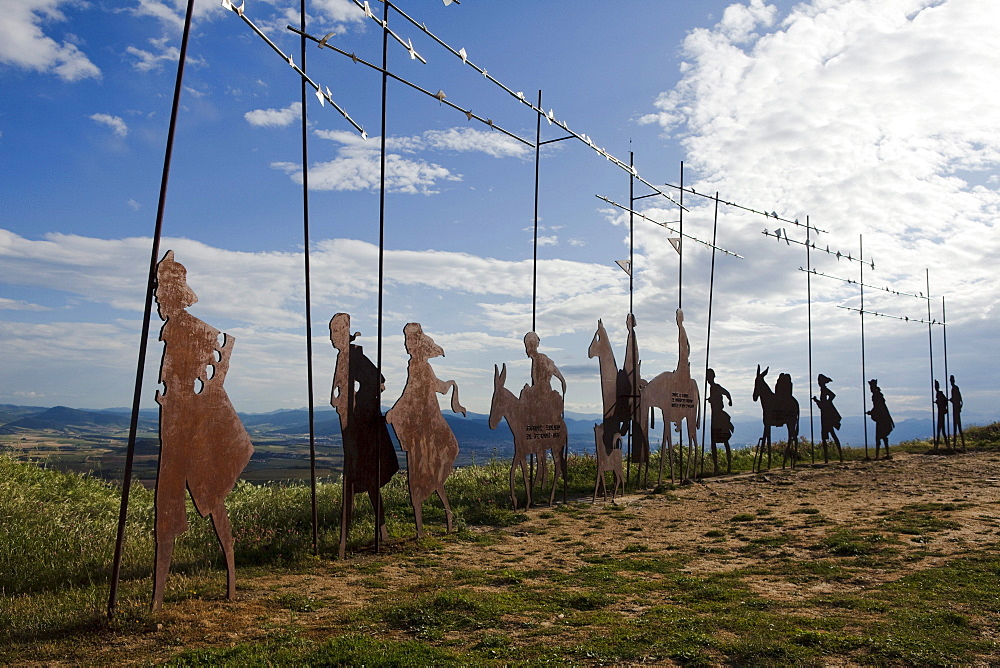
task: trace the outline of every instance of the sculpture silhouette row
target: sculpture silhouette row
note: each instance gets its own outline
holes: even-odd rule
[[[186,271],[169,250],[157,267],[156,301],[163,324],[159,338],[164,344],[156,401],[160,406],[160,452],[155,497],[153,610],[160,608],[175,539],[187,529],[186,489],[202,517],[210,517],[227,565],[227,596],[235,595],[234,542],[224,501],[253,454],[252,443],[223,387],[235,340],[186,312],[198,299],[186,282]],[[329,322],[331,344],[338,351],[330,402],[339,416],[343,445],[342,507],[339,555],[344,558],[356,494],[367,493],[374,507],[378,537],[387,540],[381,489],[400,469],[389,430],[391,426],[406,456],[408,488],[418,537],[423,535],[422,504],[436,492],[444,508],[447,532],[453,529],[453,515],[444,486],[459,452],[458,441],[441,412],[436,395],[451,392],[451,410],[464,414],[455,380],[440,381],[428,361],[445,353],[415,322],[402,328],[409,358],[406,383],[398,400],[383,417],[380,402],[385,380],[355,340],[349,314],[337,312]],[[696,475],[698,430],[702,419],[699,388],[690,371],[690,348],[681,308],[676,311],[678,355],[676,368],[646,380],[641,377],[635,317],[628,315],[624,366],[619,368],[604,324],[600,319],[587,355],[598,358],[603,404],[602,420],[594,426],[597,470],[593,497],[608,496],[606,473],[612,474],[611,501],[625,487],[623,444],[630,437],[630,463],[643,468],[647,485],[650,456],[649,437],[658,408],[662,419],[658,482],[663,482],[664,462],[669,462],[670,481],[692,479]],[[561,475],[566,493],[568,436],[564,416],[566,382],[555,363],[539,349],[539,337],[531,331],[524,336],[525,351],[531,362],[530,383],[525,383],[516,397],[506,386],[507,365],[494,366],[494,390],[488,423],[493,430],[505,418],[515,443],[509,478],[511,504],[517,509],[516,472],[520,468],[528,508],[533,502],[529,463],[537,457],[539,481],[547,486],[549,456],[553,466],[548,502],[552,505]],[[769,369],[758,366],[752,399],[761,404],[763,429],[756,451],[755,470],[762,469],[765,449],[769,468],[772,456],[771,427],[787,428],[782,467],[798,458],[799,403],[793,397],[791,375],[779,373],[773,389],[765,382]],[[711,415],[710,438],[714,472],[719,474],[718,445],[725,445],[727,473],[731,472],[733,423],[724,405],[732,406],[732,394],[717,382],[713,368],[705,374]],[[833,403],[832,378],[819,374],[820,396],[811,398],[820,409],[824,461],[828,461],[828,440],[832,440],[844,461],[838,436],[842,418]],[[950,402],[953,412],[955,445],[961,435],[961,394],[951,375],[951,398],[946,397],[935,380],[938,425],[934,437],[950,441],[945,425]],[[869,381],[872,398],[871,418],[876,424],[876,460],[882,444],[889,459],[888,437],[894,424],[876,379]],[[682,434],[685,423],[687,436],[674,447],[671,432]],[[560,381],[559,390],[552,387],[553,377]]]

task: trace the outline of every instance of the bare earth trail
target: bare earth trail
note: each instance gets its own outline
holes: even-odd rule
[[[683,571],[694,575],[760,568],[749,580],[756,595],[796,608],[795,602],[822,595],[854,595],[964,554],[1000,545],[1000,453],[982,452],[945,456],[898,454],[890,461],[851,462],[717,478],[662,493],[628,495],[613,504],[582,499],[563,508],[530,509],[527,521],[504,529],[481,529],[494,537],[487,544],[447,539],[416,545],[411,541],[393,546],[383,555],[351,555],[346,562],[320,560],[306,573],[252,576],[240,573],[238,599],[231,603],[221,600],[221,591],[181,595],[184,578],[176,578],[156,628],[143,633],[105,635],[100,646],[88,646],[85,662],[128,656],[144,663],[167,660],[183,649],[226,646],[273,637],[274,629],[296,626],[303,637],[320,640],[339,633],[345,609],[358,609],[391,595],[399,601],[433,589],[435,581],[466,571],[516,572],[529,581],[543,571],[573,572],[594,556],[629,557],[631,553],[677,557]],[[853,569],[849,577],[796,579],[768,573],[767,565],[774,560],[827,563],[830,552],[819,553],[816,547],[847,528],[856,533],[891,536],[892,559],[874,560],[870,568]],[[900,531],[900,525],[921,514],[898,515],[905,508],[928,511],[936,523],[928,532],[916,526]],[[644,606],[619,598],[608,610],[627,617],[640,614]],[[294,596],[307,607],[296,612],[277,602],[283,594]],[[556,618],[526,620],[524,629],[557,623]],[[513,648],[519,643],[517,624],[504,627]],[[412,637],[401,631],[388,631],[388,636],[399,640]]]

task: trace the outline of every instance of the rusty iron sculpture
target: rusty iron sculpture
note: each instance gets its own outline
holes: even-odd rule
[[[614,461],[616,448],[620,450],[622,440],[630,432],[634,408],[632,382],[626,371],[618,368],[608,335],[601,319],[599,318],[596,331],[588,350],[589,358],[598,357],[602,391],[603,416],[599,431],[595,429],[595,437],[600,437],[595,443],[599,460]],[[635,373],[638,374],[637,347],[633,336],[630,343],[636,349],[629,361],[635,360]],[[634,326],[634,319],[630,314],[628,322],[631,332]],[[598,471],[598,478],[603,478],[603,472]],[[641,378],[636,384],[641,383]]]
[[[654,410],[659,408],[662,414],[663,430],[660,451],[660,461],[658,483],[663,481],[664,459],[669,460],[671,482],[675,481],[674,463],[676,458],[678,466],[677,471],[682,479],[686,480],[696,475],[697,431],[700,426],[700,394],[697,382],[690,375],[690,347],[683,323],[683,313],[681,309],[676,309],[676,319],[678,330],[678,362],[674,371],[663,372],[641,386],[639,415],[640,419],[638,432],[646,434],[653,425]],[[679,447],[676,454],[672,444],[671,427],[682,433],[682,423],[686,423],[688,457],[683,456],[684,446],[683,441],[679,442]]]
[[[819,374],[817,380],[821,389],[819,398],[813,396],[812,400],[819,407],[821,423],[821,441],[825,463],[828,463],[828,439],[832,439],[838,450],[840,462],[844,462],[842,447],[836,432],[841,428],[842,418],[832,400],[837,396],[829,387],[833,380],[823,374]]]
[[[532,507],[532,486],[529,480],[527,460],[529,455],[537,455],[543,488],[545,484],[542,472],[547,453],[551,451],[553,460],[552,484],[548,504],[552,506],[561,471],[565,484],[567,471],[566,460],[568,435],[562,412],[562,395],[546,385],[524,385],[518,397],[505,387],[507,369],[505,363],[501,369],[495,366],[493,394],[489,419],[490,429],[496,429],[502,419],[506,419],[514,440],[514,454],[509,473],[510,495],[514,509],[518,508],[515,481],[516,469],[520,467],[526,492],[526,507]]]
[[[771,465],[772,456],[771,427],[787,426],[787,438],[786,445],[782,452],[782,467],[784,468],[787,460],[791,460],[793,467],[797,456],[799,425],[799,404],[792,394],[793,388],[790,374],[780,373],[773,391],[767,384],[765,377],[769,370],[769,366],[762,371],[758,364],[752,400],[761,402],[762,411],[763,435],[758,441],[754,470],[760,471],[763,464],[763,453],[766,445],[769,469]]]
[[[943,438],[944,446],[949,448],[949,438],[946,424],[947,422],[949,399],[941,389],[939,381],[934,380],[935,394],[935,398],[934,402],[937,408],[937,425],[934,438],[934,449],[937,450],[939,445],[939,437]]]
[[[185,309],[197,302],[197,296],[187,284],[185,267],[174,259],[174,251],[168,251],[157,266],[156,300],[160,317],[165,321],[160,333],[164,346],[159,378],[163,386],[155,398],[160,407],[160,450],[155,495],[155,559],[152,610],[162,607],[166,579],[176,538],[188,529],[185,490],[190,493],[196,509],[202,517],[209,516],[225,557],[227,572],[227,599],[235,596],[235,568],[232,531],[224,501],[253,454],[252,443],[223,387],[228,370],[235,339],[189,314]]]
[[[959,436],[961,437],[962,449],[965,449],[964,433],[961,421],[961,413],[963,406],[963,399],[959,388],[956,384],[954,375],[950,375],[951,393],[950,402],[952,406],[952,424],[953,428],[952,437],[953,446],[957,449]]]
[[[329,323],[331,343],[338,353],[330,402],[339,415],[344,455],[342,487],[342,506],[339,557],[344,560],[347,540],[352,520],[355,494],[364,492],[368,493],[376,518],[376,530],[383,541],[388,540],[381,489],[400,468],[380,405],[381,392],[384,388],[384,380],[377,368],[365,355],[362,347],[352,342],[361,334],[350,332],[351,323],[349,313],[336,313]]]
[[[875,460],[879,458],[880,445],[884,443],[885,453],[885,459],[891,459],[888,437],[894,427],[894,423],[888,409],[884,395],[877,383],[877,379],[870,379],[869,384],[872,400],[872,409],[866,412],[875,423]]]
[[[735,430],[730,416],[725,410],[725,401],[728,400],[728,405],[732,407],[732,396],[728,390],[716,382],[715,369],[709,368],[706,373],[706,381],[709,387],[708,394],[708,403],[711,409],[711,425],[710,429],[711,441],[711,450],[713,461],[713,474],[718,476],[720,472],[718,460],[718,444],[724,444],[726,452],[726,473],[731,475],[731,451],[730,440]]]
[[[453,469],[459,450],[457,439],[445,419],[438,404],[436,393],[446,394],[452,388],[451,407],[453,412],[465,414],[465,410],[459,402],[457,385],[454,380],[442,381],[437,378],[428,360],[435,357],[444,356],[444,350],[424,333],[419,323],[408,323],[403,328],[406,351],[410,354],[406,384],[400,397],[386,415],[387,422],[392,426],[407,457],[408,484],[418,538],[423,536],[422,504],[436,492],[445,509],[447,531],[452,532],[453,516],[447,497],[444,484]]]

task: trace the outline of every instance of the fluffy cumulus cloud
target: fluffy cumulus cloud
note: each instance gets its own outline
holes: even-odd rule
[[[260,109],[250,111],[244,114],[245,120],[251,125],[257,127],[285,127],[293,123],[301,117],[301,102],[293,102],[288,106],[281,109]]]
[[[124,137],[128,135],[129,130],[127,125],[121,117],[111,115],[103,113],[96,113],[88,117],[92,120],[99,124],[104,125],[111,129],[114,134],[120,137]]]
[[[721,191],[721,198],[805,222],[806,216],[823,231],[812,240],[857,257],[863,240],[865,259],[877,263],[864,274],[865,283],[916,293],[925,290],[925,268],[929,268],[934,295],[946,294],[950,344],[958,332],[973,333],[1000,309],[1000,295],[989,258],[1000,256],[1000,242],[994,222],[1000,209],[1000,184],[988,177],[1000,167],[1000,90],[991,79],[1000,66],[1000,32],[983,28],[1000,23],[1000,4],[987,0],[818,0],[796,4],[786,16],[760,0],[730,5],[716,26],[690,32],[683,44],[682,78],[676,87],[661,94],[645,122],[654,122],[683,143],[698,192]],[[805,248],[765,238],[760,231],[782,227],[792,239],[805,239],[805,229],[720,206],[719,245],[732,247],[748,257],[717,275],[715,323],[762,350],[773,349],[792,331],[805,331]],[[816,276],[813,280],[814,320],[822,351],[846,351],[847,359],[857,358],[858,317],[836,306],[860,307],[858,286]],[[869,316],[869,346],[879,346],[880,334],[916,345],[906,363],[927,375],[926,328]],[[868,290],[865,309],[913,317],[926,316],[926,301]],[[813,268],[844,279],[860,280],[860,265],[813,252]],[[668,278],[672,250],[650,245],[636,239],[654,277]],[[695,197],[691,220],[711,220],[711,203]],[[869,356],[869,364],[888,366],[910,348],[902,345],[883,358]],[[692,287],[684,299],[699,303],[699,288]],[[934,299],[931,316],[941,321],[941,305]],[[940,329],[934,332],[940,365]],[[953,365],[963,353],[951,347]],[[985,340],[972,343],[979,350],[991,345]],[[923,332],[922,364],[917,338]],[[665,221],[675,212],[655,212]]]
[[[493,157],[513,157],[524,158],[527,154],[526,147],[515,140],[498,133],[467,128],[453,128],[443,131],[431,130],[415,136],[387,138],[386,180],[388,191],[415,194],[433,194],[440,191],[443,183],[461,180],[461,176],[454,174],[447,168],[424,159],[407,157],[422,151],[482,152]],[[364,139],[351,132],[317,130],[316,135],[337,145],[337,155],[333,160],[315,163],[310,166],[309,177],[310,188],[318,190],[370,190],[378,187],[380,172],[380,138]],[[247,120],[256,125],[264,125],[270,118],[284,120],[287,110],[258,110],[247,113]],[[284,171],[299,184],[302,180],[301,165],[285,162],[274,162],[271,167]]]
[[[34,241],[0,228],[0,284],[45,291],[55,309],[4,298],[0,304],[10,315],[0,325],[0,356],[18,362],[0,371],[14,380],[39,377],[30,371],[33,352],[43,347],[55,367],[77,370],[91,382],[98,376],[119,374],[111,383],[126,387],[120,360],[134,356],[145,289],[145,271],[150,241],[142,238],[104,239],[56,233]],[[457,377],[478,379],[469,392],[478,410],[485,410],[491,385],[482,380],[500,350],[502,359],[520,359],[523,346],[520,339],[531,320],[531,261],[510,261],[456,252],[388,249],[385,255],[387,302],[398,310],[387,313],[386,349],[396,351],[385,360],[390,393],[401,391],[406,362],[399,333],[403,324],[417,315],[449,353],[441,367]],[[304,376],[302,253],[293,252],[235,252],[184,239],[163,239],[162,249],[171,248],[188,270],[188,282],[200,299],[191,312],[237,337],[242,371],[230,380],[234,392],[253,401],[260,410],[273,408],[277,397],[295,407],[305,403],[296,379]],[[538,318],[545,320],[550,352],[554,337],[567,333],[592,334],[594,313],[610,311],[627,289],[617,268],[562,260],[545,260],[538,264]],[[351,312],[373,346],[373,302],[378,290],[374,271],[379,249],[371,243],[348,239],[330,239],[317,242],[311,255],[313,313],[318,323],[338,310]],[[332,358],[321,334],[316,337],[320,373],[332,373]],[[38,378],[38,386],[8,388],[58,395],[66,390]],[[36,311],[55,320],[15,322],[13,311]],[[88,405],[83,388],[76,404]],[[409,312],[418,301],[417,313]]]
[[[48,34],[60,23],[67,19],[61,8],[77,4],[76,0],[18,0],[14,2],[5,2],[0,13],[0,63],[37,72],[51,73],[66,81],[72,82],[87,78],[99,78],[102,72],[77,45],[72,35],[64,35],[61,40]]]

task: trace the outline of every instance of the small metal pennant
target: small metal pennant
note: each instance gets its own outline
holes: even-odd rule
[[[679,254],[681,253],[681,237],[675,238],[668,238],[668,240],[671,244],[675,251]]]
[[[627,260],[615,260],[616,264],[622,269],[630,276],[632,276],[631,261]]]

